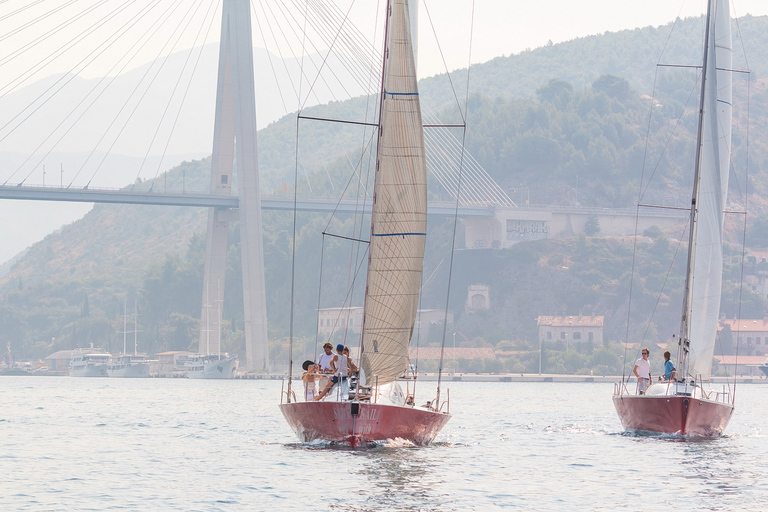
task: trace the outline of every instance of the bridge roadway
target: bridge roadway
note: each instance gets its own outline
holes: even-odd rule
[[[239,205],[238,197],[176,192],[172,193],[160,192],[132,191],[128,189],[74,188],[8,185],[0,187],[0,199],[31,200],[100,203],[107,203],[201,207],[212,207],[226,209],[236,209]],[[353,200],[332,201],[328,199],[308,198],[297,199],[296,208],[300,211],[333,211],[352,212],[357,211],[359,205]],[[262,209],[279,210],[294,210],[294,198],[282,196],[261,196]],[[458,212],[458,216],[476,216],[493,217],[494,206],[479,205],[481,206],[461,205]],[[451,216],[455,213],[455,205],[448,203],[430,202],[429,214]],[[370,210],[370,202],[365,209]]]

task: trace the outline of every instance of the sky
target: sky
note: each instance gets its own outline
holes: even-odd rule
[[[700,16],[706,8],[703,0],[419,0],[419,75],[425,77],[466,66],[470,58],[470,34],[472,34],[471,61],[477,63],[546,45],[550,41],[556,44],[580,37],[641,27],[664,25],[677,17]],[[92,23],[64,22],[68,4],[77,5],[77,12],[84,12],[89,6],[126,7],[96,37],[108,38],[124,26],[129,13],[153,5],[171,6],[171,0],[155,5],[156,0],[136,0],[132,2],[113,0],[52,0],[35,3],[28,0],[7,0],[0,3],[0,96],[14,89],[13,80],[31,69],[31,63],[47,60],[48,64],[37,72],[35,79],[76,68],[81,55],[67,53],[57,57],[57,48],[63,44],[54,38],[42,39],[47,31],[58,25],[65,26],[61,33],[77,34],[91,29]],[[34,205],[35,214],[21,214],[12,231],[0,226],[0,264],[52,231],[82,216],[87,206],[49,204],[44,207]],[[216,0],[184,0],[179,4],[186,8],[197,5],[194,16],[201,30],[192,30],[172,46],[160,49],[151,44],[140,50],[125,71],[150,61],[159,52],[180,51],[191,46],[218,41],[220,14],[216,13]],[[376,20],[376,5],[381,5],[382,0],[333,0],[364,31],[370,32]],[[732,15],[768,15],[768,0],[731,0]],[[81,74],[87,79],[121,71],[107,58],[103,63],[84,68]],[[257,14],[284,2],[301,4],[301,0],[260,0],[254,9]],[[13,58],[13,52],[39,37],[41,43],[21,57]],[[117,39],[109,51],[138,47],[134,40],[124,42]],[[10,204],[0,205],[0,211],[11,211]],[[167,23],[158,30],[169,30],[175,23]],[[260,39],[255,35],[253,43],[259,47]],[[5,124],[0,111],[0,126]],[[433,34],[441,41],[438,45]]]

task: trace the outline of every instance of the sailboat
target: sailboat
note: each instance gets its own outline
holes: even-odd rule
[[[338,392],[338,384],[323,401],[297,401],[290,387],[280,408],[289,425],[303,443],[318,440],[346,443],[352,447],[394,439],[401,439],[420,445],[431,443],[450,418],[448,402],[440,403],[439,388],[435,399],[417,407],[413,394],[415,379],[409,369],[409,348],[418,306],[426,236],[427,188],[423,129],[407,0],[388,0],[378,129],[377,158],[362,331],[360,380],[354,393],[348,396]]]
[[[137,328],[137,308],[135,305],[133,335],[134,333],[134,349],[133,354],[127,354],[127,314],[123,315],[124,322],[123,335],[123,349],[122,354],[117,355],[107,364],[107,374],[109,377],[126,378],[142,378],[149,377],[149,361],[147,355],[138,353]],[[126,309],[124,304],[124,313],[126,313]]]
[[[688,256],[678,348],[676,375],[672,380],[653,383],[641,394],[633,394],[625,383],[618,384],[614,392],[613,402],[623,425],[629,432],[674,434],[686,436],[720,436],[726,428],[734,410],[734,389],[726,385],[719,391],[709,386],[719,316],[723,262],[722,237],[730,160],[732,109],[731,105],[732,59],[729,6],[728,0],[709,0],[707,7],[696,153],[690,216]]]
[[[210,343],[209,314],[210,304],[205,304],[205,327],[206,351],[203,353],[193,354],[180,359],[184,364],[185,377],[195,379],[234,379],[239,363],[237,355],[232,355],[221,352],[221,307],[222,301],[220,298],[217,302],[217,352],[213,353],[210,350]]]

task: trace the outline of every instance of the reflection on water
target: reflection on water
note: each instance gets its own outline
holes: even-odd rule
[[[437,443],[427,447],[417,447],[405,441],[390,441],[385,444],[377,444],[362,448],[353,449],[346,445],[317,442],[304,444],[292,442],[285,447],[311,452],[327,461],[338,481],[336,489],[345,493],[342,501],[330,504],[330,510],[367,512],[390,511],[394,510],[420,512],[457,510],[449,494],[436,491],[445,485],[438,467],[445,454],[441,451],[452,449],[448,443]],[[354,489],[348,489],[347,482],[356,482]]]

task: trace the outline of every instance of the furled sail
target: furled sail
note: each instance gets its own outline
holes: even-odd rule
[[[368,382],[382,385],[394,381],[407,369],[410,340],[417,311],[425,245],[427,207],[426,170],[422,120],[414,59],[407,0],[391,0],[386,45],[378,147],[378,158],[374,189],[374,198],[362,341],[362,364]]]
[[[720,306],[723,258],[722,248],[723,244],[722,235],[730,164],[732,109],[732,47],[729,0],[711,0],[712,4],[706,82],[704,90],[704,106],[702,122],[699,195],[697,199],[698,215],[695,237],[689,327],[690,353],[688,357],[688,372],[691,376],[709,380],[715,345]]]

